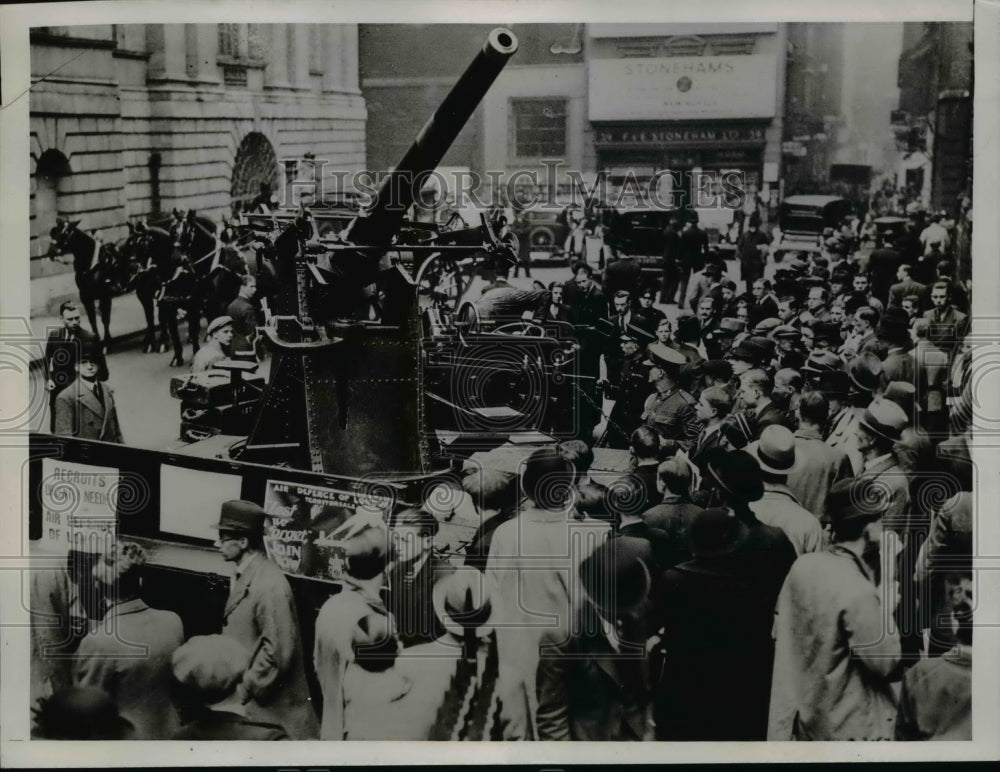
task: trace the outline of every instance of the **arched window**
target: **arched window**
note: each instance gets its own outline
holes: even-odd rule
[[[63,184],[64,179],[72,173],[68,159],[60,151],[51,149],[44,151],[37,161],[35,171],[34,221],[33,235],[35,239],[35,257],[39,257],[47,253],[49,246],[49,232],[55,225],[60,212],[60,188]]]
[[[274,150],[268,139],[261,133],[253,132],[246,135],[239,146],[234,163],[231,192],[232,205],[234,213],[245,210],[261,192],[261,184],[266,183],[274,194],[279,194],[278,161]]]

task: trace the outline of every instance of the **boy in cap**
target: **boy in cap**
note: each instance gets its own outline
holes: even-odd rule
[[[103,356],[98,343],[84,340],[80,345],[78,358],[74,366],[77,376],[68,386],[60,391],[54,401],[53,433],[60,435],[123,444],[123,438],[117,413],[114,392],[110,387],[100,382],[99,377]]]
[[[234,638],[253,655],[240,687],[247,706],[247,715],[251,720],[281,724],[293,739],[314,739],[318,736],[316,716],[310,700],[295,601],[288,581],[279,567],[266,557],[264,544],[265,512],[256,502],[233,500],[223,503],[216,528],[219,534],[216,544],[225,561],[234,564],[235,571],[224,613],[222,633]]]
[[[230,357],[229,348],[234,336],[233,319],[229,316],[221,316],[212,320],[208,327],[208,342],[197,350],[194,356],[191,369],[193,373],[202,372],[208,370],[217,362]]]
[[[833,549],[804,555],[796,561],[786,579],[777,603],[776,643],[767,739],[775,741],[800,740],[893,740],[896,706],[891,684],[900,666],[900,640],[887,623],[896,605],[893,555],[882,554],[882,518],[886,503],[880,488],[868,479],[854,478],[837,483],[831,490],[827,505],[832,533]]]
[[[249,662],[249,652],[235,639],[222,635],[194,636],[174,651],[172,658],[172,675],[183,691],[183,696],[192,702],[190,719],[170,739],[196,741],[239,740],[288,740],[288,735],[279,724],[249,720],[246,714],[246,707],[240,697],[239,688]]]

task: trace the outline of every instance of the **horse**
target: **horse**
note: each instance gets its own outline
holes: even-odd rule
[[[110,324],[113,296],[127,290],[132,271],[114,243],[103,243],[79,228],[79,221],[69,221],[58,219],[56,226],[50,230],[51,243],[47,258],[54,259],[56,255],[68,253],[73,255],[74,276],[80,299],[85,309],[91,329],[98,338],[97,314],[99,310],[104,332],[102,344],[106,352],[111,346]]]
[[[169,343],[169,338],[166,327],[160,325],[160,340],[157,344],[157,320],[156,316],[158,297],[163,287],[173,276],[179,258],[175,254],[175,237],[167,229],[140,222],[133,227],[136,238],[135,248],[139,266],[138,272],[133,284],[137,298],[142,306],[146,322],[146,330],[143,349],[145,353],[156,352],[161,353],[167,350]]]

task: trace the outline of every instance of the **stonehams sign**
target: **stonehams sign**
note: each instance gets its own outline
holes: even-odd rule
[[[776,111],[777,62],[773,54],[653,58],[598,59],[589,61],[589,119],[593,121],[772,118]]]

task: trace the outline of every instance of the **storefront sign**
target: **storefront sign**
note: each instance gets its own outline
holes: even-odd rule
[[[672,148],[697,147],[716,148],[720,145],[735,145],[760,146],[766,142],[765,126],[754,126],[715,124],[706,124],[697,126],[671,127],[599,126],[594,128],[594,143],[600,149]]]
[[[589,87],[589,117],[591,121],[772,118],[776,113],[777,65],[775,56],[770,54],[652,58],[594,59],[588,63]]]
[[[117,498],[119,494],[119,469],[67,462],[45,457],[42,464],[41,497],[43,529],[41,543],[47,551],[66,553],[73,549],[89,553],[101,553],[115,542]]]
[[[316,579],[337,580],[343,578],[344,560],[344,544],[340,527],[355,514],[380,515],[386,521],[392,504],[392,499],[320,487],[270,480],[266,484],[264,511],[268,515],[264,542],[268,557],[287,573]]]

